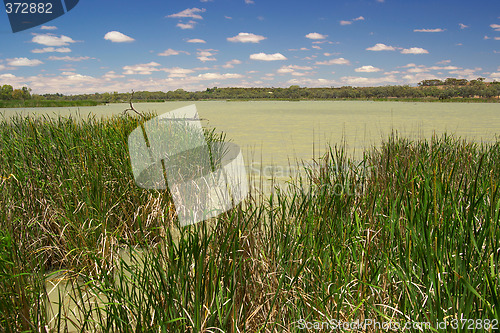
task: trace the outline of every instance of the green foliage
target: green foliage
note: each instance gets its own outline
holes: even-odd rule
[[[420,81],[416,87],[405,85],[382,86],[372,87],[357,87],[345,86],[337,88],[309,88],[293,85],[287,88],[237,88],[233,87],[223,88],[214,87],[208,88],[204,91],[186,91],[181,89],[165,92],[158,91],[154,92],[142,91],[131,93],[101,93],[74,95],[52,94],[36,95],[30,96],[30,90],[26,87],[14,90],[8,85],[4,85],[0,91],[0,107],[68,106],[89,106],[104,103],[129,102],[133,96],[133,102],[158,102],[182,100],[194,101],[201,100],[332,100],[340,99],[377,100],[392,99],[414,101],[468,101],[473,98],[477,100],[492,102],[500,102],[500,85],[496,82],[485,82],[484,78],[468,81],[464,79],[448,78],[444,81],[436,79]]]
[[[140,119],[133,117],[115,117],[106,119],[18,118],[0,121],[0,288],[0,331],[39,331],[40,326],[55,330],[111,332],[132,331],[245,331],[254,332],[297,331],[298,320],[317,321],[371,319],[381,322],[431,322],[432,331],[448,332],[435,326],[446,319],[499,319],[500,259],[500,143],[478,144],[446,136],[414,141],[393,135],[378,148],[367,151],[361,161],[348,160],[342,148],[332,148],[300,177],[291,181],[289,188],[277,188],[271,196],[254,193],[242,204],[212,220],[179,229],[168,191],[142,190],[134,184],[126,145],[128,134],[138,126]],[[46,280],[46,270],[62,269],[66,279],[59,280],[62,293],[56,307],[48,309]],[[223,140],[223,136],[207,131],[207,142]],[[346,88],[355,94],[356,88]]]

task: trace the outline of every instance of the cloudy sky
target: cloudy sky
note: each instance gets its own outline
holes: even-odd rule
[[[60,93],[69,94],[139,90],[164,91],[179,89],[200,90],[215,86],[266,87],[285,87],[296,85],[311,87],[366,86],[400,84],[414,85],[424,79],[453,77],[471,79],[479,77],[500,81],[500,0],[466,0],[308,0],[188,0],[180,1],[80,0],[79,5],[65,15],[38,27],[13,34],[4,9],[0,14],[0,84],[10,84],[16,87],[27,85],[36,93]]]

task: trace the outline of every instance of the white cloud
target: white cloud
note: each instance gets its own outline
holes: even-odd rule
[[[49,34],[34,34],[36,35],[32,38],[32,42],[43,45],[48,46],[66,46],[70,44],[68,43],[75,43],[75,41],[71,38],[67,36],[62,35],[59,37],[55,36],[57,35]]]
[[[295,85],[313,87],[321,87],[337,85],[339,83],[334,80],[330,80],[322,78],[315,79],[302,77],[300,78],[296,78],[288,80],[287,83],[289,85]]]
[[[197,54],[197,58],[201,61],[203,62],[210,61],[216,61],[216,59],[217,58],[213,57],[216,53],[214,52],[217,50],[209,49],[207,50],[198,50]]]
[[[376,45],[368,48],[365,50],[376,51],[395,51],[396,49],[395,47],[386,45],[382,43],[377,43]]]
[[[494,73],[490,73],[489,75],[491,82],[494,78],[494,80],[500,79],[500,72],[492,72]]]
[[[494,40],[500,40],[500,37],[494,37]]]
[[[55,26],[46,26],[42,25],[41,28],[43,30],[57,30],[57,27]]]
[[[350,25],[354,22],[352,21],[361,21],[366,19],[362,16],[360,16],[351,20],[342,20],[340,21],[340,25]]]
[[[30,59],[23,57],[22,58],[18,58],[8,59],[7,60],[8,65],[12,66],[21,67],[27,66],[30,67],[36,66],[42,64],[43,64],[43,62],[37,59]]]
[[[166,17],[173,18],[188,18],[199,19],[203,19],[201,15],[197,14],[198,13],[202,13],[206,11],[206,9],[202,8],[189,8],[191,9],[186,9],[178,13],[169,15]]]
[[[213,0],[200,0],[200,2],[213,2]]]
[[[197,77],[201,80],[213,80],[228,79],[232,79],[243,78],[244,76],[240,74],[226,73],[227,74],[211,73],[202,73],[204,74],[199,74]]]
[[[446,64],[451,63],[451,60],[443,60],[441,61],[435,63],[437,64]]]
[[[432,32],[430,33],[437,32],[444,32],[445,30],[446,29],[436,28],[434,29],[415,29],[412,31],[417,32]]]
[[[176,26],[184,30],[187,29],[194,29],[194,27],[197,22],[191,20],[187,23],[185,23],[179,22]]]
[[[243,63],[239,60],[235,59],[232,60],[227,62],[221,67],[226,68],[234,68],[234,65],[237,65]]]
[[[350,61],[346,59],[342,58],[338,58],[336,59],[332,59],[327,61],[317,62],[315,63],[318,65],[349,65],[350,63]]]
[[[306,73],[298,73],[294,71],[299,70],[312,70],[313,68],[309,66],[287,65],[289,66],[282,66],[279,70],[278,68],[277,73],[281,74],[285,74],[290,73],[293,75],[301,76],[302,75],[306,75]]]
[[[344,83],[349,85],[364,86],[370,86],[382,84],[387,83],[397,82],[396,76],[392,75],[391,75],[383,77],[375,78],[357,77],[351,76],[342,77],[341,80]]]
[[[103,78],[106,79],[110,80],[113,79],[126,77],[123,75],[116,74],[116,72],[112,71],[108,71],[104,76],[103,74]]]
[[[310,33],[304,36],[309,39],[316,40],[326,39],[328,36],[329,35],[325,35],[316,32]]]
[[[261,53],[257,53],[255,54],[251,54],[249,58],[253,60],[266,61],[272,61],[287,60],[287,58],[283,55],[280,53],[269,54]]]
[[[110,40],[111,42],[118,43],[128,42],[132,42],[136,39],[134,39],[120,32],[116,31],[111,31],[107,33],[106,33],[104,37],[105,40]]]
[[[245,0],[245,3],[248,4],[254,4],[256,3],[252,0]]]
[[[230,20],[233,18],[229,16],[224,16],[225,18]]]
[[[477,76],[476,72],[482,70],[482,68],[476,68],[474,69],[461,69],[449,72],[450,74],[454,74],[461,77],[462,78],[471,79],[475,79]]]
[[[430,53],[426,50],[422,48],[415,47],[411,47],[413,48],[405,49],[401,50],[401,53],[404,54],[426,54]]]
[[[482,38],[485,40],[492,39],[486,35]]]
[[[411,68],[406,71],[409,73],[421,73],[428,72],[429,70],[428,68],[422,67],[413,67],[415,68]]]
[[[160,56],[167,56],[178,55],[182,53],[188,55],[191,53],[184,51],[180,51],[169,48],[169,49],[166,50],[160,53],[157,54]]]
[[[84,56],[78,57],[73,57],[67,56],[61,57],[55,56],[51,56],[47,59],[51,60],[55,60],[70,61],[76,61],[74,62],[85,60],[91,59],[95,59],[96,58],[91,58],[87,56],[83,57]]]
[[[320,50],[323,49],[321,47],[317,45],[313,45],[312,48]]]
[[[491,24],[490,27],[494,29],[496,31],[500,31],[500,25],[498,24]]]
[[[266,37],[258,35],[251,33],[240,32],[237,36],[227,38],[227,41],[233,42],[250,43],[258,43],[263,40],[267,39]]]
[[[382,70],[380,69],[370,65],[366,65],[368,66],[363,66],[355,69],[356,72],[365,72],[369,73],[374,72],[378,72]]]
[[[459,23],[460,29],[464,29],[469,28],[469,26],[462,23]]]
[[[71,49],[66,47],[57,48],[51,47],[45,47],[47,48],[38,49],[34,49],[30,52],[35,53],[47,53],[54,52],[63,53],[67,53],[71,52]]]
[[[155,62],[149,62],[151,63],[144,64],[140,64],[128,66],[124,66],[123,69],[126,71],[122,74],[128,75],[132,75],[136,74],[143,75],[149,75],[153,72],[160,71],[157,67],[162,65]]]
[[[182,78],[187,76],[187,74],[195,73],[194,72],[194,70],[181,68],[177,67],[173,67],[175,68],[168,68],[162,69],[166,72],[169,73],[169,77],[174,78]]]
[[[190,39],[186,41],[189,43],[205,43],[207,42],[201,39]]]

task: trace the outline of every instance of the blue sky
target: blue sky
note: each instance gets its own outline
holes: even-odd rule
[[[36,93],[59,93],[69,94],[139,90],[166,91],[181,88],[187,90],[203,90],[209,87],[285,87],[296,85],[311,87],[372,86],[399,84],[414,85],[425,79],[453,77],[471,79],[479,77],[500,81],[500,0],[463,1],[459,0],[308,0],[198,0],[175,1],[82,0],[71,12],[41,26],[13,34],[5,10],[0,11],[0,84],[10,84],[16,87],[27,85]]]

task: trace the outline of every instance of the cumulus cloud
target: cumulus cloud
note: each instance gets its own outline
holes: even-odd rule
[[[469,26],[462,23],[459,23],[460,29],[464,29],[469,28]]]
[[[289,66],[282,66],[279,70],[278,68],[277,73],[282,74],[291,74],[297,76],[302,76],[308,74],[306,73],[299,73],[295,71],[298,70],[303,70],[307,71],[308,70],[312,70],[313,68],[309,66],[287,65]]]
[[[350,76],[346,76],[341,78],[341,81],[346,84],[350,85],[361,86],[370,86],[387,83],[396,82],[397,80],[395,76],[394,75],[384,76],[386,77],[374,78],[358,77]]]
[[[66,47],[57,48],[51,47],[45,47],[47,48],[38,49],[34,49],[30,52],[35,53],[47,53],[56,52],[63,53],[67,53],[71,52],[71,49]]]
[[[216,54],[216,50],[210,49],[206,49],[208,50],[198,50],[197,54],[197,58],[201,61],[203,62],[210,61],[216,61],[216,58],[213,56]]]
[[[187,74],[190,74],[194,72],[194,70],[181,68],[177,67],[173,67],[175,68],[166,68],[162,70],[168,73],[169,73],[169,77],[176,78],[182,78],[187,76]]]
[[[103,78],[109,80],[118,78],[122,78],[126,76],[118,74],[114,71],[108,71],[104,76],[103,74]]]
[[[500,25],[498,24],[491,24],[490,27],[494,29],[496,31],[500,31]]]
[[[116,31],[111,31],[107,33],[106,33],[104,37],[105,40],[110,40],[111,42],[118,43],[128,42],[132,42],[136,39],[134,39],[120,32]]]
[[[143,64],[138,64],[129,66],[125,66],[123,67],[124,71],[123,74],[128,75],[132,75],[136,74],[141,75],[149,75],[153,72],[160,71],[157,67],[162,65],[155,62],[149,62],[151,63]]]
[[[18,67],[31,67],[43,64],[43,62],[37,59],[30,59],[23,57],[19,58],[7,59],[7,61],[8,65]]]
[[[41,28],[43,30],[57,30],[57,27],[55,26],[46,26],[42,25]]]
[[[446,29],[436,28],[434,29],[415,29],[412,31],[417,32],[444,32],[445,30]]]
[[[329,35],[325,35],[316,32],[310,33],[304,36],[309,39],[316,40],[326,39],[328,36]]]
[[[204,8],[188,8],[178,13],[169,15],[166,17],[171,18],[186,18],[199,19],[203,19],[201,15],[197,13],[202,13],[206,11],[206,9]]]
[[[205,43],[207,42],[201,39],[190,39],[186,41],[189,43]]]
[[[430,53],[426,50],[422,48],[415,47],[411,47],[413,48],[405,49],[401,50],[401,53],[404,54],[426,54]]]
[[[366,19],[362,16],[360,16],[351,20],[342,20],[340,21],[340,25],[350,25],[355,21],[361,21]]]
[[[355,69],[356,72],[365,72],[369,73],[374,72],[378,72],[382,70],[380,69],[370,65],[366,65],[368,66],[363,66]]]
[[[232,60],[227,62],[221,67],[226,68],[234,68],[234,65],[237,65],[243,63],[239,60],[235,59]]]
[[[87,56],[75,57],[66,56],[62,57],[55,56],[51,56],[47,59],[51,60],[68,61],[78,62],[79,61],[91,59],[96,59]]]
[[[197,22],[195,21],[190,20],[188,23],[185,23],[179,22],[176,26],[184,30],[187,29],[194,29],[194,27]]]
[[[350,61],[346,59],[342,58],[335,58],[337,59],[333,59],[326,61],[319,61],[315,63],[318,65],[349,65],[350,63]]]
[[[243,78],[244,76],[240,74],[226,73],[227,74],[211,73],[202,73],[204,74],[199,74],[197,77],[201,80],[213,80],[228,79],[232,79]]]
[[[386,45],[382,43],[377,43],[377,44],[373,46],[366,49],[366,50],[375,51],[395,51],[396,49],[395,47]]]
[[[169,48],[169,49],[166,50],[160,53],[157,54],[160,56],[167,56],[178,55],[182,53],[188,55],[191,53],[184,51],[180,51]]]
[[[263,40],[267,39],[266,37],[258,35],[251,33],[240,32],[237,36],[227,38],[227,41],[233,42],[250,43],[258,43]]]
[[[274,61],[287,60],[287,58],[283,55],[280,53],[269,54],[261,53],[257,53],[255,54],[251,54],[249,58],[252,60],[267,61]]]
[[[476,72],[482,70],[482,68],[476,68],[472,69],[460,69],[453,71],[448,72],[451,74],[453,74],[459,76],[463,78],[469,79],[475,79],[477,76]]]
[[[70,44],[70,43],[74,43],[77,41],[75,41],[71,38],[67,36],[62,35],[59,37],[55,35],[51,34],[34,34],[36,35],[32,38],[32,42],[43,45],[48,46],[66,46]]]

